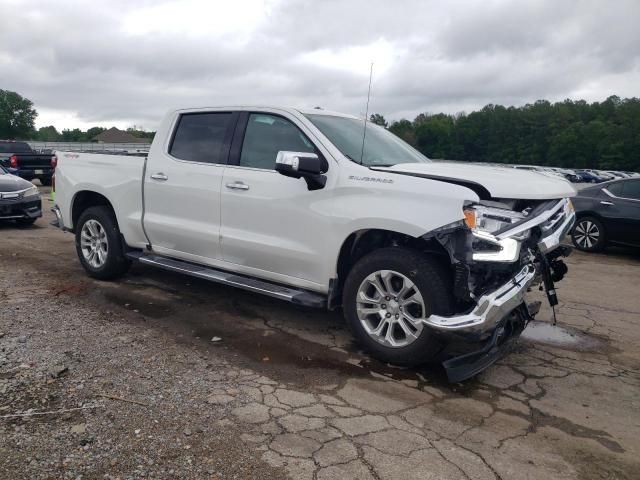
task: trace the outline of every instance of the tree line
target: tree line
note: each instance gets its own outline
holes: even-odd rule
[[[35,120],[37,116],[37,112],[30,100],[15,92],[0,89],[0,139],[21,140],[73,142],[89,142],[97,135],[108,129],[101,127],[94,127],[83,130],[78,128],[72,129],[64,129],[60,132],[52,125],[35,129]],[[155,132],[146,131],[134,125],[125,130],[135,137],[152,140]]]
[[[394,121],[389,125],[381,114],[373,114],[369,120],[387,128],[430,158],[441,159],[564,167],[640,171],[640,99],[612,96],[601,102],[592,102],[567,100],[555,103],[544,100],[518,107],[508,107],[490,104],[478,111],[453,115],[441,113],[422,113],[412,121],[405,119]]]
[[[101,127],[93,127],[84,131],[78,128],[72,129],[64,129],[60,133],[55,127],[52,125],[40,128],[32,134],[30,140],[50,142],[90,142],[97,135],[108,129]],[[134,125],[126,129],[127,132],[138,138],[144,138],[150,141],[154,138],[155,132],[142,130]]]

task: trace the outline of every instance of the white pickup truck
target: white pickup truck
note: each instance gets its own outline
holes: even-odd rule
[[[518,335],[537,311],[536,305],[526,304],[525,293],[541,280],[553,305],[556,301],[553,285],[567,270],[560,258],[569,252],[559,243],[572,226],[575,217],[570,199],[575,193],[569,182],[534,172],[430,160],[386,130],[356,117],[318,109],[308,110],[274,107],[217,107],[171,111],[164,120],[146,157],[57,151],[55,215],[58,226],[75,234],[77,254],[88,275],[105,280],[124,275],[131,260],[264,294],[302,305],[333,309],[341,307],[355,338],[378,360],[412,366],[435,358],[443,362],[451,380],[466,379],[497,359],[505,340]]]

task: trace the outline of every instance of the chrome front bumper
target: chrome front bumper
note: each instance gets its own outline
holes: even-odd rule
[[[528,264],[508,282],[492,292],[484,295],[478,301],[476,307],[469,313],[448,317],[432,315],[422,321],[428,326],[443,331],[475,332],[474,333],[489,331],[495,328],[498,324],[502,320],[517,307],[524,302],[526,293],[535,280],[537,273],[533,264]]]

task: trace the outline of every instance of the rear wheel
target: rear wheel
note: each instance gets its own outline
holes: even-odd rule
[[[52,185],[52,181],[51,177],[41,177],[39,179],[42,186],[50,186]]]
[[[377,250],[364,257],[352,268],[345,283],[343,298],[343,307],[348,324],[357,340],[375,357],[381,361],[408,366],[424,363],[438,354],[443,348],[432,330],[422,321],[432,314],[447,315],[452,313],[452,301],[449,291],[446,272],[432,259],[416,251],[393,247]]]
[[[105,280],[114,279],[124,274],[129,269],[130,261],[125,257],[118,227],[114,214],[110,208],[103,206],[89,208],[82,213],[76,226],[76,250],[81,263],[87,273],[94,278]]]
[[[580,250],[588,252],[592,252],[601,251],[605,245],[605,232],[602,223],[597,219],[593,217],[583,217],[578,220],[571,233],[572,240],[575,246]]]

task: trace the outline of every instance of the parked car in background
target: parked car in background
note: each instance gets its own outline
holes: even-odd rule
[[[567,180],[573,183],[578,183],[581,181],[578,175],[572,170],[555,167],[550,167],[547,169],[559,175],[560,175]]]
[[[598,170],[594,169],[592,171],[604,180],[606,181],[615,180],[619,177],[611,173],[602,170]]]
[[[75,233],[78,258],[89,276],[106,280],[123,275],[133,261],[253,291],[298,304],[333,309],[341,306],[354,335],[370,353],[382,361],[413,366],[442,356],[450,380],[459,381],[481,371],[496,360],[507,339],[519,335],[538,310],[526,302],[527,292],[543,278],[550,303],[557,304],[553,284],[567,272],[561,257],[569,253],[560,240],[571,230],[575,217],[570,199],[576,191],[564,180],[534,172],[454,162],[433,162],[385,129],[352,116],[332,112],[275,107],[219,108],[174,110],[167,115],[155,137],[148,155],[141,157],[57,151],[55,215],[61,228]]]
[[[53,171],[52,158],[52,154],[41,154],[33,151],[31,147],[25,142],[4,140],[0,140],[0,164],[15,174],[27,180],[39,179],[42,185],[47,186],[51,184],[51,179]]]
[[[604,179],[593,172],[594,171],[588,170],[576,170],[576,173],[580,175],[584,182],[589,183],[600,183],[605,181]]]
[[[584,189],[573,199],[576,211],[577,219],[576,224],[572,231],[571,236],[574,244],[578,249],[591,252],[600,251],[610,244],[640,246],[640,178],[633,178],[613,181]]]
[[[38,218],[42,216],[40,195],[37,187],[30,182],[19,177],[9,173],[4,167],[0,166],[0,221],[12,220],[21,226],[28,226],[33,224]]]

